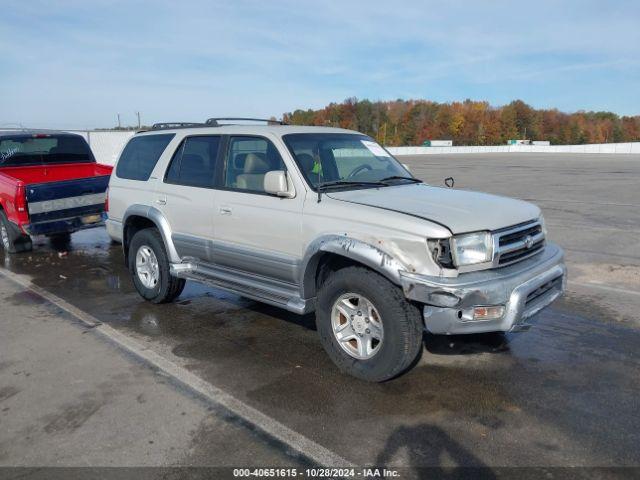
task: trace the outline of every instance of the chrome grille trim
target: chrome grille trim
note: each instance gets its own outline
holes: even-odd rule
[[[493,233],[493,244],[494,252],[492,268],[502,267],[516,263],[531,257],[543,251],[545,243],[545,237],[541,221],[536,220],[498,231]]]

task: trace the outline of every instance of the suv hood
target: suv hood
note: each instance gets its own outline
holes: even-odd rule
[[[536,219],[540,214],[540,208],[528,202],[490,194],[430,186],[423,184],[412,184],[370,189],[366,189],[326,193],[329,197],[337,200],[365,205],[403,213],[432,221],[445,226],[455,234],[485,230],[496,230]]]

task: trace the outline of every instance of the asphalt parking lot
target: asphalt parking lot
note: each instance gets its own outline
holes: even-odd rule
[[[417,177],[437,186],[452,175],[458,188],[480,190],[534,201],[542,207],[552,239],[565,247],[570,274],[568,295],[535,318],[536,326],[527,333],[445,337],[425,336],[425,350],[416,368],[394,381],[374,386],[341,375],[326,356],[316,336],[313,316],[301,317],[192,282],[175,304],[155,306],[144,302],[134,291],[118,245],[111,245],[103,229],[76,233],[69,246],[51,245],[43,238],[28,255],[0,256],[0,266],[24,286],[0,276],[2,303],[0,333],[4,345],[0,366],[0,465],[303,465],[314,459],[314,454],[271,438],[257,427],[158,372],[35,293],[23,287],[29,282],[94,318],[148,351],[188,372],[264,416],[260,418],[309,440],[310,444],[356,465],[387,465],[412,469],[425,466],[536,467],[572,466],[585,467],[640,466],[640,375],[640,187],[640,157],[623,155],[477,154],[401,157]],[[79,369],[76,382],[54,365],[64,360]],[[118,435],[109,428],[122,428],[124,441],[135,448],[128,454],[118,446]],[[82,443],[96,448],[83,457],[73,453]],[[73,360],[65,360],[55,353],[63,348]],[[147,395],[143,409],[136,399],[138,394]]]

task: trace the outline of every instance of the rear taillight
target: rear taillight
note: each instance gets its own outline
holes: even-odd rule
[[[27,211],[26,192],[25,186],[23,184],[19,184],[17,188],[16,197],[16,201],[15,206],[16,210],[19,214],[23,214]]]
[[[25,185],[21,182],[19,182],[16,191],[15,201],[14,205],[15,213],[15,218],[11,219],[24,231],[24,226],[29,223],[29,214],[27,206],[26,189]]]
[[[108,213],[109,209],[109,188],[107,187],[105,194],[105,203],[104,207],[105,213]]]

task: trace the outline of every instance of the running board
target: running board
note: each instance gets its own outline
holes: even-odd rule
[[[243,272],[228,268],[199,263],[171,264],[171,275],[180,278],[192,280],[219,288],[241,296],[282,308],[298,314],[306,314],[315,310],[315,299],[304,299],[299,296],[299,288],[295,285]]]

